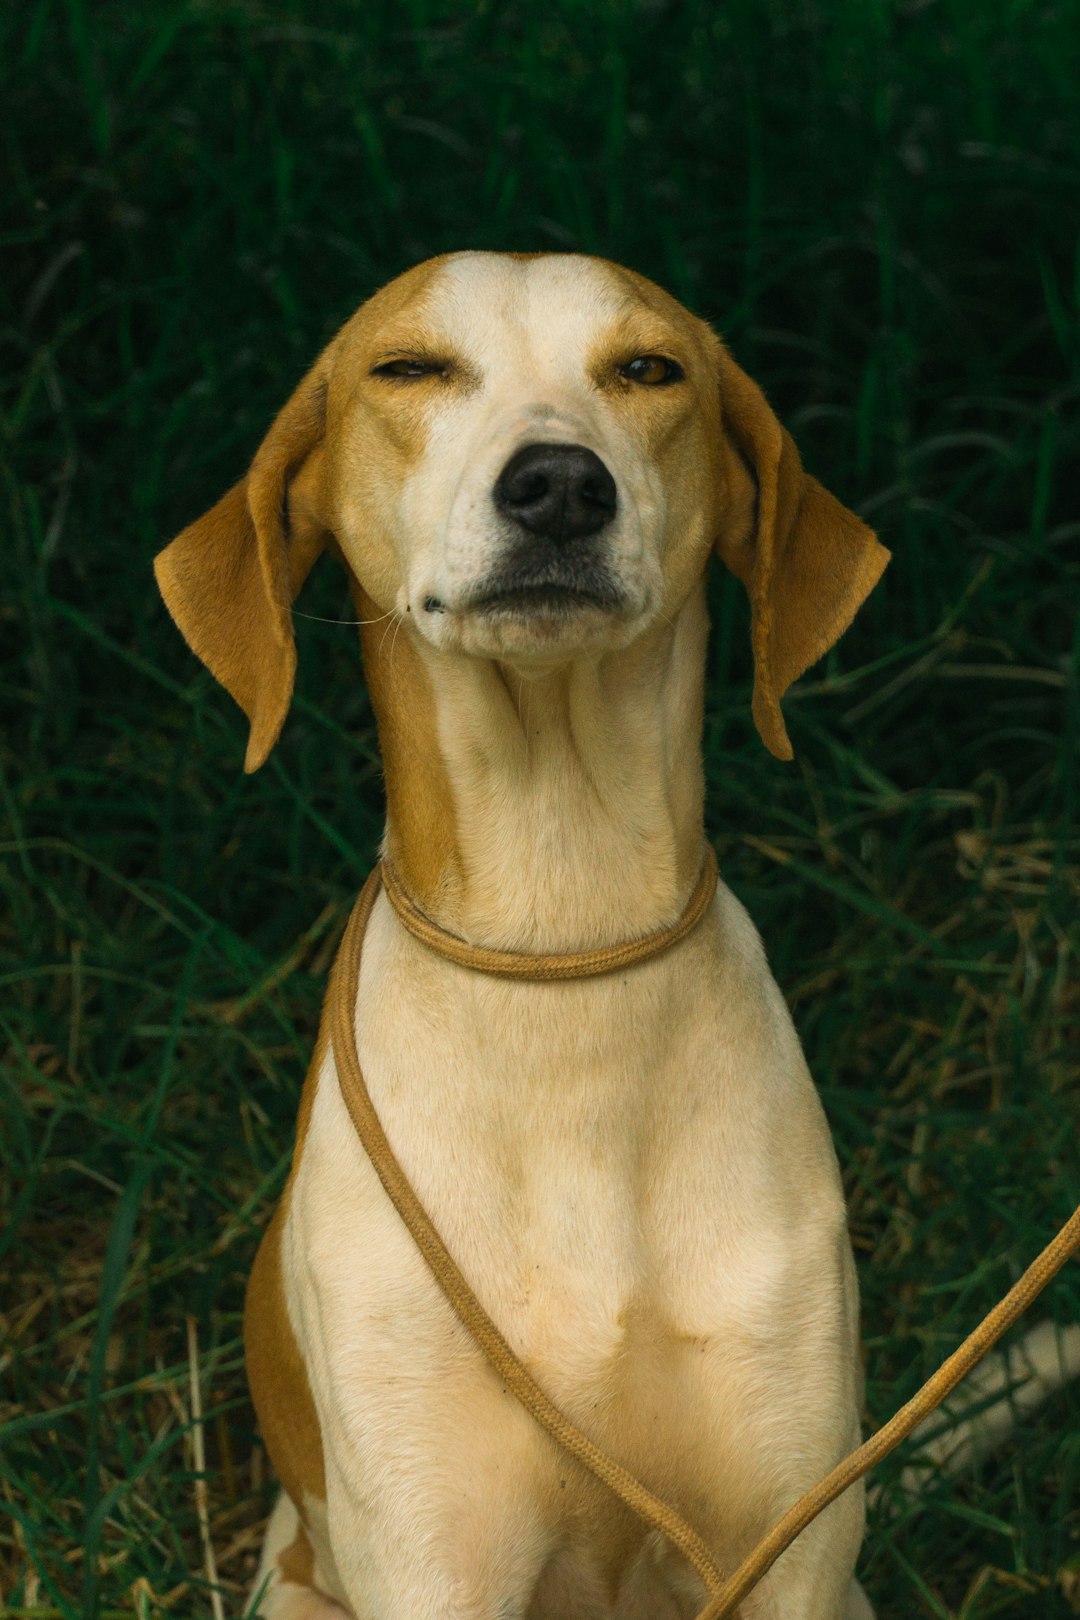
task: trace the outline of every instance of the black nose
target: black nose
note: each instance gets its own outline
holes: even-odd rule
[[[496,509],[530,533],[560,543],[587,537],[599,531],[613,519],[617,504],[616,482],[597,454],[580,445],[543,443],[526,446],[513,455],[499,476],[493,492]]]

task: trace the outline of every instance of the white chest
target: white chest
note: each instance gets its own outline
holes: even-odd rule
[[[716,1344],[784,1347],[806,1324],[808,1266],[819,1280],[814,1295],[831,1324],[843,1289],[835,1240],[842,1213],[831,1145],[793,1033],[773,991],[747,988],[760,964],[740,937],[721,938],[728,966],[726,996],[716,995],[717,938],[746,925],[723,897],[707,932],[672,955],[617,975],[569,984],[509,984],[449,966],[403,935],[385,908],[375,910],[365,948],[357,1021],[359,1055],[371,1095],[398,1159],[483,1305],[547,1391],[575,1417],[618,1405],[631,1426],[644,1387],[679,1381],[689,1351],[708,1361]],[[376,1366],[408,1367],[414,1379],[435,1381],[472,1354],[364,1156],[328,1068],[321,1082],[291,1204],[293,1296],[302,1339],[317,1335],[327,1380],[369,1376]]]

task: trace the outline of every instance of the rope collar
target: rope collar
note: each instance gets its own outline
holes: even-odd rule
[[[379,1179],[452,1309],[504,1384],[560,1446],[605,1485],[644,1523],[662,1532],[700,1576],[709,1598],[696,1620],[727,1620],[790,1544],[820,1512],[886,1456],[933,1412],[1017,1319],[1080,1246],[1080,1207],[989,1315],[895,1416],[800,1498],[730,1575],[724,1575],[703,1539],[675,1509],[657,1497],[565,1417],[534,1380],[475,1295],[409,1183],[384,1132],[364,1081],[354,1035],[362,940],[386,870],[375,868],[361,891],[348,922],[331,979],[327,1010],[339,1087],[354,1127]],[[567,957],[524,957],[473,947],[442,930],[414,906],[404,918],[387,887],[388,896],[409,930],[455,961],[497,972],[488,959],[517,962],[508,972],[515,978],[556,978],[606,972],[662,951],[690,931],[716,888],[715,858],[710,848],[700,880],[683,917],[671,928],[629,944]],[[535,970],[551,963],[577,965],[569,972]]]
[[[504,978],[537,981],[569,980],[606,974],[641,962],[668,950],[692,931],[713,899],[718,881],[717,860],[711,844],[706,844],[700,874],[685,908],[676,922],[638,939],[587,951],[559,954],[543,954],[510,952],[474,945],[440,926],[420,908],[403,884],[393,865],[384,858],[379,867],[382,886],[399,920],[414,937],[454,963]]]

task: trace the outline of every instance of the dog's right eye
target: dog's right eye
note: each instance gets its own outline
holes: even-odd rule
[[[375,376],[410,379],[433,375],[443,375],[447,367],[440,362],[427,360],[413,356],[404,356],[380,363],[372,367],[371,374]]]
[[[635,358],[619,368],[620,374],[627,379],[646,387],[664,387],[683,380],[685,374],[682,367],[675,361],[665,356],[657,354],[646,354]]]

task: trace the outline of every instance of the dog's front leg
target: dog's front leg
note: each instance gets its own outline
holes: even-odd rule
[[[353,1463],[328,1472],[329,1531],[336,1566],[356,1620],[524,1620],[551,1543],[540,1518],[514,1483],[514,1447],[502,1462],[444,1454],[437,1469],[430,1468],[424,1453],[403,1446],[393,1456],[384,1454],[362,1480]]]
[[[850,1576],[864,1530],[864,1497],[861,1485],[856,1485],[821,1515],[779,1559],[767,1576],[739,1608],[740,1620],[873,1620],[873,1612],[860,1585]]]
[[[283,1287],[318,1415],[325,1472],[325,1563],[336,1571],[334,1586],[358,1620],[515,1620],[524,1616],[552,1544],[562,1461],[551,1441],[488,1366],[443,1299],[422,1258],[384,1194],[357,1140],[328,1066],[320,1082],[282,1233]]]

